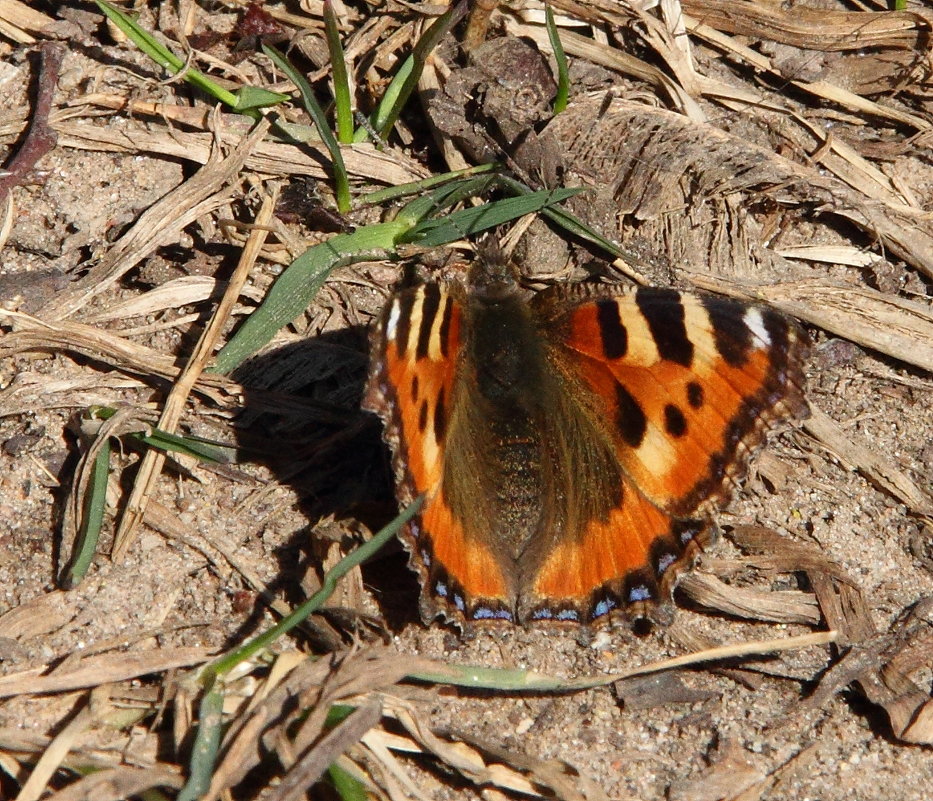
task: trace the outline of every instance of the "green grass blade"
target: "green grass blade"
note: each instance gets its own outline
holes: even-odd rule
[[[92,476],[84,502],[81,526],[74,553],[63,583],[67,589],[77,586],[86,574],[97,548],[106,505],[106,493],[109,473],[111,449],[109,439],[102,443],[94,462]]]
[[[542,214],[568,233],[603,250],[614,257],[618,258],[626,256],[616,245],[585,224],[569,211],[557,206],[551,206],[542,210]],[[508,176],[500,175],[498,181],[506,188],[515,194],[528,194],[533,191],[522,183]]]
[[[132,434],[128,435],[151,447],[167,452],[174,452],[194,457],[201,461],[222,464],[236,463],[237,448],[190,435],[177,435],[155,428],[148,434]]]
[[[336,764],[332,764],[328,769],[328,776],[335,790],[342,801],[366,801],[368,797],[365,786],[357,779],[345,770]]]
[[[337,137],[338,141],[345,144],[352,143],[354,135],[353,114],[345,53],[340,38],[337,18],[331,0],[324,0],[324,18],[326,38],[331,61],[334,87],[335,110]]]
[[[413,55],[409,55],[403,62],[387,87],[376,109],[371,115],[368,127],[362,126],[355,131],[354,142],[361,143],[372,137],[381,137],[380,130],[390,118],[397,105],[403,87],[414,70],[415,62]],[[401,111],[401,106],[398,106],[398,111],[394,116],[393,123]]]
[[[184,69],[185,62],[162,44],[150,33],[144,29],[134,20],[119,9],[102,0],[95,0],[98,7],[139,49],[170,74],[175,75]],[[188,68],[183,75],[185,80],[228,106],[254,118],[260,117],[258,110],[251,107],[238,108],[239,104],[238,96],[224,88],[196,69]],[[270,101],[280,102],[284,96],[269,92]]]
[[[354,205],[358,207],[362,207],[390,202],[406,196],[420,194],[458,179],[465,178],[495,171],[500,167],[495,163],[488,163],[431,177],[418,181],[385,188],[357,196]]]
[[[423,222],[429,217],[443,211],[447,208],[469,198],[477,196],[499,185],[497,175],[479,175],[472,177],[453,181],[445,184],[412,200],[398,212],[396,219],[406,221],[411,229]],[[435,224],[440,224],[443,220],[436,220]],[[405,242],[411,242],[410,238],[406,237]]]
[[[562,208],[551,207],[543,210],[543,214],[568,233],[580,239],[595,245],[616,258],[625,256],[619,247],[579,220],[576,216]]]
[[[234,110],[244,114],[254,110],[258,110],[290,100],[290,96],[280,93],[271,91],[261,87],[245,86],[235,92],[236,102]]]
[[[528,214],[540,211],[584,190],[563,188],[565,189],[544,190],[517,197],[500,200],[477,207],[462,209],[439,219],[425,220],[413,228],[406,237],[406,240],[422,247],[436,247],[498,226]]]
[[[779,640],[749,641],[707,649],[646,664],[617,673],[601,674],[565,679],[520,669],[489,668],[482,666],[458,665],[426,660],[409,674],[406,678],[433,683],[449,683],[458,686],[511,691],[549,691],[572,692],[604,686],[626,678],[723,660],[734,660],[744,657],[760,658],[762,655],[806,647],[821,647],[838,639],[838,632],[826,631],[788,637]]]
[[[335,194],[338,211],[346,214],[350,209],[350,198],[349,181],[339,144],[328,126],[325,114],[314,96],[312,89],[302,74],[296,70],[284,56],[273,47],[263,44],[261,49],[275,64],[298,88],[305,109],[314,122],[323,141],[331,156],[335,183]]]
[[[213,771],[216,761],[221,738],[224,696],[219,683],[212,683],[203,696],[200,702],[196,736],[192,748],[188,779],[175,801],[196,801],[206,793],[210,785]]]
[[[539,692],[578,689],[573,683],[565,679],[522,669],[508,669],[469,665],[445,664],[438,662],[434,669],[414,671],[406,678],[434,684],[449,684],[455,686],[489,690],[512,691],[532,691]],[[607,679],[602,683],[608,683],[611,679]]]
[[[260,307],[254,311],[217,355],[211,371],[226,374],[235,368],[269,342],[281,328],[296,319],[308,306],[332,270],[337,267],[393,250],[401,234],[410,226],[404,220],[363,227],[350,234],[340,234],[321,244],[308,249],[285,269],[272,286]]]
[[[202,461],[226,464],[237,462],[237,448],[212,440],[192,435],[180,435],[167,432],[157,428],[149,428],[147,432],[127,432],[124,436],[160,450],[180,453],[192,456]],[[92,419],[109,420],[116,412],[115,408],[103,406],[91,406],[88,411]]]
[[[334,727],[348,718],[358,707],[346,704],[334,704],[328,710],[324,725],[325,728],[329,729]]]
[[[567,59],[561,43],[550,3],[545,3],[546,26],[551,47],[556,61],[558,73],[558,89],[553,105],[553,111],[555,115],[561,113],[567,106],[569,94],[569,75]]]
[[[311,614],[319,610],[333,593],[339,580],[353,568],[361,564],[372,556],[397,534],[401,527],[415,516],[420,510],[423,503],[422,495],[368,541],[345,556],[325,575],[321,589],[273,627],[205,667],[202,677],[221,676],[241,662],[265,648],[276,639],[299,625]]]
[[[391,82],[371,121],[373,127],[382,139],[387,138],[419,80],[427,57],[445,35],[467,13],[467,0],[462,0],[432,23],[419,40],[412,52]]]
[[[184,60],[177,56],[137,23],[133,18],[125,14],[118,8],[102,0],[95,0],[96,4],[103,14],[120,30],[146,55],[165,70],[175,74],[184,67]]]

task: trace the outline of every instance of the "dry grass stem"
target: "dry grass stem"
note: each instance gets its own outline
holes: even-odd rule
[[[252,230],[223,296],[166,399],[158,423],[160,430],[173,433],[182,415],[192,389],[211,359],[225,325],[266,239],[278,195],[278,189],[274,187],[264,196]],[[114,538],[113,559],[118,562],[123,559],[132,543],[135,530],[144,517],[148,500],[165,460],[164,452],[149,448],[144,455]]]
[[[55,20],[42,12],[34,9],[28,4],[15,0],[0,0],[0,34],[18,43],[25,44],[32,44],[53,24]]]
[[[0,698],[92,688],[108,683],[116,682],[182,667],[188,667],[205,662],[214,655],[206,649],[195,647],[164,648],[146,652],[110,653],[78,660],[70,669],[46,675],[47,665],[32,668],[0,677]]]

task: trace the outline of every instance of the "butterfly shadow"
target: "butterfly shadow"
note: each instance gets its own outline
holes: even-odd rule
[[[309,526],[295,531],[275,555],[280,565],[276,580],[270,588],[294,606],[307,599],[301,582],[310,569],[323,577],[323,556],[335,541],[342,555],[358,544],[361,530],[377,531],[396,517],[398,506],[393,492],[389,452],[382,439],[382,427],[379,419],[359,408],[368,369],[368,338],[365,326],[353,326],[282,347],[249,360],[232,375],[243,387],[244,409],[234,425],[242,459],[266,465],[278,483],[293,488]],[[396,632],[418,619],[418,584],[399,541],[394,541],[362,567],[363,585],[378,605],[381,621],[349,607],[327,609],[323,614],[333,631],[345,638],[352,630],[368,627]]]

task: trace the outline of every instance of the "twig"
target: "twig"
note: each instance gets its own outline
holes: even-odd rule
[[[273,215],[277,193],[275,189],[265,199],[256,219],[256,223],[244,248],[238,265],[228,284],[227,289],[210,322],[203,332],[189,361],[166,400],[159,424],[164,430],[173,431],[184,410],[190,392],[209,361],[224,324],[227,320],[264,242],[268,231],[267,226]],[[113,560],[120,562],[133,542],[136,526],[143,520],[150,493],[161,471],[165,458],[165,454],[150,448],[143,458],[133,489],[114,539]]]
[[[40,63],[37,84],[37,95],[31,125],[21,147],[0,176],[0,206],[4,205],[11,189],[23,182],[26,176],[32,171],[39,159],[54,148],[57,142],[57,135],[49,123],[54,91],[57,85],[59,73],[65,50],[60,44],[45,41],[40,48]]]

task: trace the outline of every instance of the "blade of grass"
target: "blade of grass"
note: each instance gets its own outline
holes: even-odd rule
[[[262,50],[273,62],[298,88],[305,109],[314,122],[323,141],[331,156],[335,183],[335,195],[338,211],[343,214],[349,211],[351,202],[348,176],[339,144],[328,126],[325,113],[315,98],[311,87],[301,73],[297,71],[283,55],[273,47],[263,43]]]
[[[246,320],[230,340],[218,353],[210,371],[225,374],[235,368],[269,342],[282,327],[297,318],[312,300],[332,270],[339,266],[370,258],[383,257],[395,247],[399,237],[409,226],[404,220],[363,227],[350,234],[339,234],[326,242],[308,249],[285,269],[272,286],[262,304]]]
[[[190,435],[177,435],[154,428],[150,434],[143,434],[129,435],[146,445],[167,452],[173,452],[194,457],[202,461],[221,464],[230,464],[236,462],[236,448]]]
[[[625,254],[616,245],[582,222],[573,214],[560,207],[550,206],[542,210],[543,215],[570,234],[599,248],[616,258],[624,258]],[[500,184],[514,194],[522,195],[534,192],[524,184],[507,175],[499,175],[498,179]]]
[[[258,108],[277,104],[289,99],[286,95],[255,87],[244,87],[237,92],[231,92],[213,81],[198,70],[189,67],[185,70],[185,61],[177,56],[131,18],[116,7],[102,0],[94,1],[103,14],[115,24],[137,47],[157,64],[171,74],[175,75],[184,70],[184,80],[233,109],[255,119],[261,117]]]
[[[151,426],[146,432],[125,432],[121,435],[157,449],[189,455],[203,461],[224,464],[235,463],[238,449],[220,442],[192,435],[180,435],[167,432]],[[95,406],[88,409],[88,415],[93,419],[108,420],[116,414],[117,409],[101,406]]]
[[[403,87],[415,68],[415,61],[413,56],[409,55],[402,63],[383,95],[376,109],[371,115],[368,125],[360,125],[356,130],[354,136],[354,143],[362,143],[373,137],[379,145],[380,138],[384,139],[381,134],[380,129],[389,118],[397,102]],[[400,110],[394,117],[397,119]]]
[[[551,47],[556,61],[558,73],[558,88],[553,104],[553,111],[555,115],[564,111],[568,103],[569,91],[569,75],[567,59],[560,40],[550,3],[546,2],[545,6],[546,26]]]
[[[200,702],[196,735],[192,747],[188,779],[175,801],[196,801],[206,793],[210,785],[220,743],[222,729],[224,696],[220,683],[216,681],[205,693]]]
[[[350,89],[346,64],[346,59],[339,33],[338,20],[331,0],[325,0],[323,12],[326,38],[331,61],[334,86],[334,98],[335,102],[337,138],[340,143],[348,144],[353,142],[354,131]]]
[[[94,461],[93,471],[83,506],[83,516],[78,539],[63,584],[66,589],[74,587],[84,578],[96,551],[103,520],[106,503],[106,493],[109,474],[111,448],[108,436],[102,444]]]
[[[371,120],[372,126],[378,133],[381,139],[387,138],[421,77],[426,59],[439,42],[466,13],[468,4],[465,0],[462,0],[435,20],[420,38],[412,52],[390,83]]]
[[[523,691],[550,691],[573,692],[607,685],[622,679],[714,661],[761,655],[808,647],[821,646],[837,641],[837,631],[825,631],[787,637],[725,645],[642,665],[622,672],[567,679],[520,669],[506,669],[430,662],[428,667],[417,668],[407,675],[409,679],[438,684],[449,683],[457,686],[488,690]]]
[[[335,763],[328,768],[328,777],[338,795],[342,801],[365,801],[368,797],[365,786],[357,779]]]
[[[442,185],[412,200],[397,213],[396,220],[406,220],[409,228],[413,228],[429,218],[466,199],[478,196],[498,186],[498,181],[496,175],[478,175]]]
[[[568,689],[569,680],[524,669],[489,668],[484,666],[448,664],[438,663],[434,670],[418,670],[407,675],[409,679],[435,684],[449,684],[456,686],[488,690],[517,691],[551,691]],[[599,677],[595,686],[610,682]]]
[[[431,177],[418,181],[385,188],[357,196],[354,202],[354,207],[362,207],[380,204],[395,200],[399,198],[422,193],[452,181],[495,171],[500,167],[497,163],[488,163]]]
[[[500,200],[477,207],[462,209],[452,213],[443,218],[426,220],[416,226],[406,237],[407,241],[422,247],[436,247],[495,227],[528,214],[542,210],[584,190],[580,189],[555,189],[536,192],[518,197]]]
[[[513,179],[503,180],[504,176],[498,174],[480,175],[449,182],[411,201],[399,212],[397,219],[408,219],[413,232],[404,237],[405,242],[414,242],[416,237],[438,228],[450,225],[453,229],[475,217],[486,217],[492,225],[509,221],[528,213],[552,208],[548,202],[557,202],[583,190],[579,189],[542,190],[539,195]],[[426,218],[475,196],[481,195],[496,188],[503,188],[518,197],[493,201],[482,206],[455,212],[456,216]],[[460,228],[458,237],[455,230],[444,231],[437,235],[440,245],[465,237],[469,233],[485,230],[491,225],[483,225],[470,231],[464,228]],[[522,201],[521,197],[535,196],[531,201]]]
[[[138,48],[158,65],[173,75],[181,71],[185,66],[185,61],[174,54],[134,20],[119,9],[102,0],[95,0],[97,6]],[[185,76],[187,80],[222,102],[232,107],[236,105],[236,98],[233,93],[216,84],[197,70],[189,69]]]
[[[291,99],[288,95],[272,91],[261,87],[244,86],[235,92],[237,102],[234,108],[238,112],[246,114],[251,110],[257,110],[281,103]]]
[[[334,704],[328,710],[324,725],[325,728],[331,728],[337,725],[348,717],[358,707],[346,704]]]

